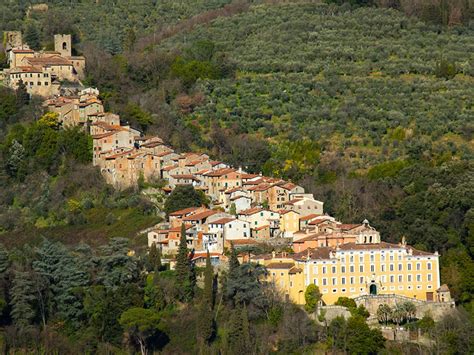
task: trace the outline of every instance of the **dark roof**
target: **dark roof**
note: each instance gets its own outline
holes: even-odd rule
[[[295,265],[294,263],[288,262],[273,262],[266,265],[267,270],[268,269],[290,269],[294,267]]]

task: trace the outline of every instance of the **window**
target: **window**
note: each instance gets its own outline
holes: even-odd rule
[[[346,271],[346,270],[345,266],[341,266],[341,273],[345,273]]]
[[[341,284],[344,285],[345,285],[346,281],[346,279],[347,278],[343,277],[341,279]]]
[[[403,275],[398,275],[398,282],[401,282],[399,283],[403,282]]]
[[[383,263],[381,266],[381,272],[385,272],[385,266]]]
[[[386,275],[382,275],[381,278],[381,280],[384,284],[386,281]]]
[[[394,276],[392,275],[390,275],[390,283],[393,283],[394,281]]]
[[[41,86],[41,82],[39,80],[37,83],[38,86]]]
[[[401,263],[399,263],[398,266],[398,271],[402,271],[403,268]]]
[[[332,268],[332,273],[335,274],[336,272],[336,268],[334,265]]]
[[[421,274],[417,274],[416,276],[416,280],[417,282],[421,282],[422,281]]]
[[[354,256],[350,256],[350,262],[353,263],[354,261]]]
[[[354,265],[350,265],[350,272],[353,273],[354,271]]]
[[[323,266],[322,271],[323,274],[326,274],[327,270],[326,266]]]
[[[322,285],[325,286],[327,285],[327,280],[328,279],[324,278],[322,280]]]
[[[314,279],[313,281],[315,285],[318,285],[318,279]]]
[[[432,265],[429,261],[427,264],[427,269],[430,270],[432,269]]]
[[[334,276],[334,278],[332,278],[332,285],[336,285],[337,284],[337,280]]]
[[[370,255],[370,261],[373,262],[375,261],[375,255]]]
[[[364,272],[364,267],[365,266],[361,265],[359,267],[359,272]]]
[[[389,267],[389,269],[391,272],[394,271],[394,264],[390,264]]]
[[[427,274],[427,281],[430,282],[432,281],[432,274]]]
[[[354,277],[350,277],[350,284],[354,284],[355,282],[355,278]]]
[[[318,273],[318,268],[319,267],[315,266],[313,268],[313,273],[316,274]]]
[[[45,82],[44,85],[47,86],[50,84],[47,82]]]
[[[416,263],[416,269],[418,272],[421,268],[421,264],[420,263]]]
[[[360,278],[360,283],[364,283],[364,278],[362,275]]]
[[[411,263],[408,263],[407,266],[407,270],[410,271],[412,270],[412,266]]]
[[[390,261],[393,261],[394,259],[393,255],[390,255]]]
[[[373,264],[370,265],[370,270],[371,272],[375,272],[375,265]]]
[[[412,282],[412,275],[408,275],[407,277],[407,281],[410,282]]]
[[[364,262],[364,258],[362,254],[360,257],[359,255],[359,262],[362,263]]]

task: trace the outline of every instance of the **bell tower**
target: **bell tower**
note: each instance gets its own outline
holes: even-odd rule
[[[72,44],[71,35],[69,34],[57,34],[55,35],[54,36],[54,43],[55,51],[60,53],[62,57],[70,57],[72,54]]]

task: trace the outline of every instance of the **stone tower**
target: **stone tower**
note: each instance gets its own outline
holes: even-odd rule
[[[69,57],[72,55],[71,48],[72,44],[71,35],[69,34],[58,34],[54,35],[54,43],[55,51],[60,53],[62,57]]]

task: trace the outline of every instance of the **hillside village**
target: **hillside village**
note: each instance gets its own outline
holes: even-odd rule
[[[0,80],[4,80],[6,85],[14,89],[18,89],[20,82],[25,85],[27,92],[31,95],[36,95],[44,97],[49,97],[54,95],[58,95],[68,87],[79,87],[84,76],[85,68],[85,58],[82,56],[72,56],[72,39],[70,34],[56,34],[54,37],[54,51],[49,51],[43,50],[39,51],[35,51],[29,47],[29,45],[23,41],[22,33],[18,31],[6,31],[4,34],[4,41],[7,60],[8,68],[0,72]]]
[[[382,294],[394,294],[422,301],[450,303],[449,289],[440,285],[439,254],[420,251],[406,245],[404,240],[397,244],[381,242],[380,233],[365,220],[359,224],[346,224],[323,212],[323,203],[294,183],[277,178],[248,173],[241,168],[232,167],[223,162],[213,160],[206,154],[193,152],[177,153],[157,136],[146,136],[141,131],[122,123],[118,115],[106,111],[96,88],[83,88],[73,93],[61,91],[61,80],[78,80],[82,77],[85,63],[81,58],[71,57],[70,35],[55,35],[55,53],[32,52],[19,39],[22,35],[12,35],[9,39],[11,46],[7,48],[10,60],[10,69],[6,71],[6,83],[16,88],[21,80],[25,82],[29,93],[46,97],[45,108],[57,114],[58,122],[65,128],[79,126],[93,138],[93,165],[98,167],[104,179],[118,190],[136,187],[139,182],[164,184],[163,192],[168,195],[179,185],[190,185],[206,194],[210,201],[210,206],[192,207],[170,213],[167,221],[157,225],[148,232],[148,246],[156,245],[164,256],[172,259],[178,252],[182,231],[186,233],[187,246],[191,251],[191,257],[197,264],[204,263],[208,251],[214,266],[227,259],[226,252],[231,248],[283,241],[291,245],[295,254],[290,253],[251,256],[252,260],[266,266],[269,280],[275,282],[285,295],[297,304],[304,304],[304,290],[310,283],[320,286],[324,303],[333,304],[340,296],[353,297]],[[29,79],[33,73],[45,80],[45,86]]]

